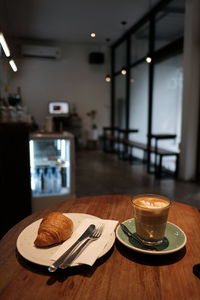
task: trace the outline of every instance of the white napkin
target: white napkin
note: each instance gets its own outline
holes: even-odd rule
[[[101,224],[105,225],[104,226],[102,234],[97,240],[89,244],[85,250],[81,253],[79,257],[75,259],[72,265],[82,264],[86,264],[92,266],[103,250],[109,242],[111,237],[114,233],[114,231],[118,223],[118,221],[113,220],[93,219],[85,218],[81,223],[72,235],[70,239],[66,240],[59,248],[51,257],[50,260],[54,261],[58,259],[82,234],[87,228],[90,224],[94,224],[95,226]]]

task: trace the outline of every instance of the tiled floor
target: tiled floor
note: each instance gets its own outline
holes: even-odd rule
[[[99,150],[85,150],[81,151],[78,151],[76,155],[76,195],[77,197],[93,195],[124,194],[131,194],[150,193],[159,194],[167,196],[174,201],[182,202],[200,208],[200,184],[197,183],[185,182],[171,178],[155,179],[154,175],[147,174],[145,165],[140,162],[136,162],[131,165],[126,161],[121,161],[113,154],[105,153]]]

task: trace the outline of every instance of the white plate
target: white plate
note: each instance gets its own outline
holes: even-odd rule
[[[39,226],[42,219],[39,219],[28,226],[22,231],[18,237],[17,242],[17,249],[20,254],[26,259],[34,263],[45,266],[48,266],[52,264],[50,257],[57,251],[60,246],[60,245],[55,246],[48,248],[39,248],[35,247],[34,242],[36,238]],[[64,213],[64,215],[68,217],[73,221],[74,227],[74,232],[76,229],[85,218],[92,218],[99,219],[99,218],[92,215],[79,213]],[[101,254],[100,254],[98,258],[102,257],[105,254],[110,250],[113,245],[115,241],[115,234],[114,231],[109,242],[103,250]]]

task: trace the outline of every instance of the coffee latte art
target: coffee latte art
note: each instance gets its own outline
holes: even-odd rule
[[[134,202],[136,206],[137,205],[144,208],[150,208],[154,209],[166,207],[169,205],[169,201],[167,201],[161,198],[149,197],[141,197],[137,198]]]

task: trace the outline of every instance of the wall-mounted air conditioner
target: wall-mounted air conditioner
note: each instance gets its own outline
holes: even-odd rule
[[[61,49],[57,47],[46,46],[32,45],[22,45],[21,50],[21,52],[22,56],[27,57],[44,58],[46,58],[57,59],[61,57]]]

